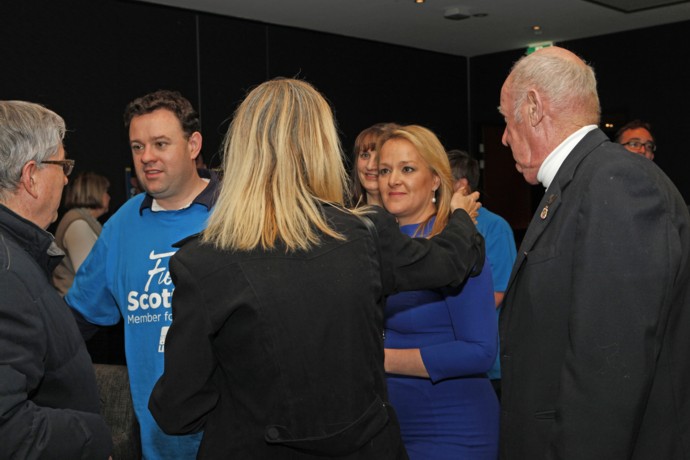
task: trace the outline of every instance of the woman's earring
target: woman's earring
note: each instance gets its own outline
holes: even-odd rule
[[[436,190],[433,190],[434,196],[433,194],[431,202],[435,204],[437,202],[435,194],[436,192]]]

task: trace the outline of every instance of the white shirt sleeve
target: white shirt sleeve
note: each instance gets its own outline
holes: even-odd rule
[[[68,255],[76,272],[88,255],[96,241],[98,237],[85,220],[76,220],[66,229],[63,241]]]

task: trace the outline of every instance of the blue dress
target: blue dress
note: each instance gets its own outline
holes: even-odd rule
[[[437,290],[402,292],[388,298],[385,314],[385,348],[419,348],[430,379],[388,374],[389,399],[398,414],[404,443],[411,460],[441,460],[445,459],[494,460],[498,459],[499,404],[486,372],[492,367],[497,350],[497,329],[491,270],[487,260],[481,274],[468,280],[461,290]],[[401,226],[402,232],[411,236],[418,227],[414,225]],[[431,229],[432,221],[426,228]]]

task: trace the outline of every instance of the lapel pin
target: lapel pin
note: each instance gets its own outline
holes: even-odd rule
[[[556,194],[551,194],[548,198],[545,205],[540,214],[540,218],[544,221],[547,217],[549,212],[549,205],[550,205],[556,200],[557,196]]]
[[[549,209],[548,205],[546,205],[542,210],[540,216],[541,219],[543,220],[547,218]]]

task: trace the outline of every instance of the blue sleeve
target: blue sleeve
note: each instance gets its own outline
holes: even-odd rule
[[[488,260],[491,266],[493,277],[494,290],[497,292],[505,292],[516,256],[516,246],[514,236],[512,230],[507,222],[502,218],[495,221],[485,236],[486,249]]]
[[[497,351],[497,326],[495,304],[494,304],[492,276],[489,264],[486,262],[480,276],[468,279],[462,290],[449,292],[445,297],[454,333],[455,340],[420,348],[422,359],[433,383],[444,379],[487,372],[493,364]]]
[[[110,262],[109,258],[110,250],[109,246],[110,228],[106,225],[91,251],[77,272],[72,286],[65,297],[66,303],[73,309],[80,313],[88,322],[102,326],[107,326],[117,324],[121,317],[120,311],[111,290],[111,284],[107,272]]]

